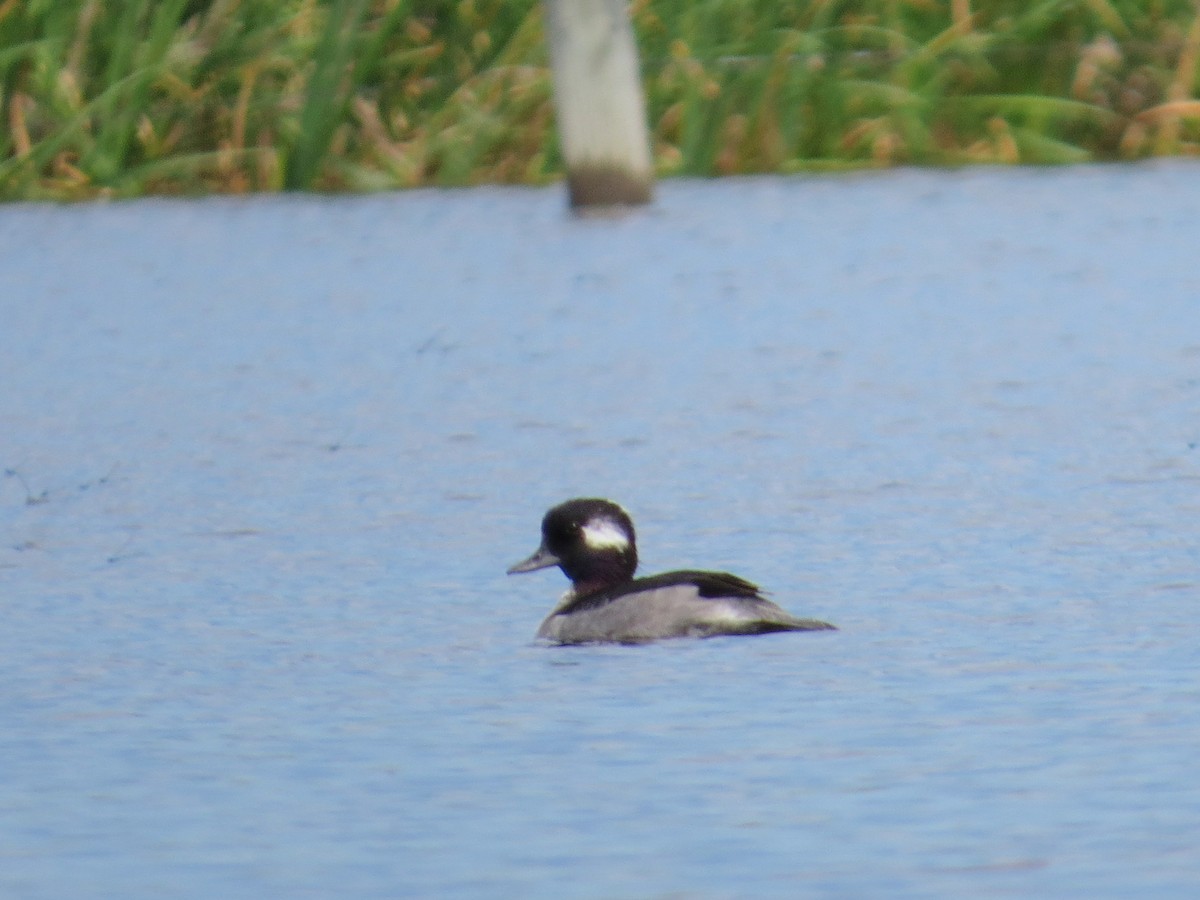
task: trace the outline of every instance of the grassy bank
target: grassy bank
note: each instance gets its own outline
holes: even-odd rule
[[[551,180],[560,173],[540,8],[534,0],[9,0],[0,0],[0,196],[5,199],[306,189],[337,190]],[[895,0],[787,3],[777,0],[636,0],[632,3],[659,174],[718,174],[900,164],[1056,163],[1200,152],[1200,7],[1192,0],[1049,0],[1038,2]]]

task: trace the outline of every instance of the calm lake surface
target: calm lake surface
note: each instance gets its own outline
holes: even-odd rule
[[[1175,165],[664,182],[654,208],[615,219],[572,220],[559,190],[486,189],[349,198],[268,198],[0,208],[0,895],[6,898],[777,897],[1183,897],[1200,883],[1200,166]],[[533,550],[545,508],[574,495],[610,496],[638,523],[644,569],[724,568],[763,584],[789,611],[838,623],[840,631],[618,647],[546,648],[531,635],[566,585],[557,570],[506,579],[504,569]]]

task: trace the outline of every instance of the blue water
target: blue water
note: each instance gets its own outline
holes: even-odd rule
[[[1043,171],[900,172],[844,177],[665,182],[654,208],[617,219],[571,220],[559,189],[420,192],[365,198],[271,198],[0,207],[0,895],[7,898],[1057,896],[1187,896],[1200,881],[1200,578],[1200,167],[1175,164]],[[544,648],[530,638],[566,583],[556,571],[506,578],[504,568],[533,550],[543,510],[570,495],[611,496],[638,521],[644,569],[726,568],[765,585],[789,611],[838,623],[840,631],[620,647]]]

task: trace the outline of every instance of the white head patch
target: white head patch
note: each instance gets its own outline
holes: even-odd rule
[[[610,519],[604,518],[590,520],[581,527],[584,541],[588,547],[595,549],[624,549],[629,546],[630,540],[624,529],[617,523]]]

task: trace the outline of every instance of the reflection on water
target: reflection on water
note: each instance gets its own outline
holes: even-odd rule
[[[666,183],[656,208],[613,221],[569,220],[558,191],[486,190],[364,198],[140,203],[0,209],[4,326],[0,331],[0,528],[6,626],[0,630],[0,807],[8,824],[0,891],[7,896],[721,896],[1185,893],[1199,878],[1195,597],[1200,428],[1200,316],[1194,228],[1200,169],[1178,166]],[[531,645],[532,633],[565,585],[556,571],[515,583],[503,577],[548,505],[573,495],[611,495],[638,520],[645,568],[727,567],[767,586],[787,609],[839,623],[840,633],[553,650]]]

